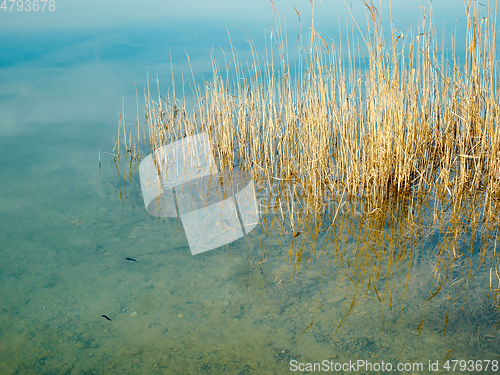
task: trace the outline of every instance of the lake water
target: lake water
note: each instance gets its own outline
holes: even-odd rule
[[[155,91],[157,77],[165,93],[171,86],[171,66],[179,93],[184,79],[186,101],[190,103],[192,75],[198,84],[211,77],[211,52],[221,61],[231,53],[228,32],[242,62],[252,57],[246,40],[250,35],[261,53],[277,21],[268,1],[248,2],[221,1],[216,3],[189,1],[179,3],[161,2],[137,3],[85,2],[69,5],[56,2],[53,12],[16,11],[8,1],[0,11],[0,158],[0,374],[255,374],[314,373],[313,363],[321,363],[324,373],[390,373],[389,362],[394,373],[433,373],[437,361],[442,373],[499,373],[495,361],[499,361],[500,344],[495,330],[500,321],[494,295],[497,282],[498,257],[491,251],[484,259],[475,254],[454,265],[442,290],[436,290],[442,276],[436,258],[436,231],[426,235],[396,267],[380,266],[387,274],[377,279],[383,289],[361,288],[367,280],[357,282],[349,256],[376,247],[377,239],[342,235],[332,238],[327,231],[314,241],[329,255],[306,261],[296,273],[286,258],[290,246],[311,246],[310,239],[276,229],[263,220],[249,235],[223,247],[192,257],[180,219],[156,219],[146,214],[135,167],[129,176],[118,176],[111,155],[123,105],[126,121],[133,123],[136,115],[136,87],[141,105],[148,73]],[[365,18],[362,2],[317,2],[315,27],[326,41],[335,41],[346,26],[353,27],[348,8],[364,30]],[[464,5],[459,0],[433,3],[437,34],[445,37],[446,49],[457,36],[456,56],[466,59],[461,39],[466,29]],[[290,2],[274,1],[280,17],[286,20],[287,37],[291,45],[311,26],[310,2],[295,3],[301,22]],[[416,32],[424,1],[392,3],[395,27],[405,33],[412,27]],[[388,5],[376,3],[388,27]],[[472,361],[463,372],[456,360]],[[360,368],[344,365],[357,361]]]

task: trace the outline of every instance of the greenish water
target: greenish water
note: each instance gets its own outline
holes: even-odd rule
[[[145,212],[137,187],[126,186],[127,196],[120,200],[112,158],[102,156],[101,174],[98,167],[98,148],[111,139],[111,128],[98,123],[58,124],[41,125],[30,135],[3,138],[1,143],[2,173],[0,214],[2,242],[0,257],[0,373],[5,374],[144,374],[278,374],[291,373],[291,363],[311,363],[329,360],[338,363],[363,360],[373,363],[422,363],[425,369],[398,373],[428,373],[428,362],[443,361],[452,348],[451,359],[482,360],[499,358],[498,336],[490,337],[499,317],[487,299],[489,274],[480,272],[471,279],[465,303],[450,303],[446,287],[427,304],[433,278],[432,249],[424,242],[414,258],[407,288],[405,268],[389,282],[391,297],[380,300],[370,292],[358,296],[348,316],[355,286],[347,277],[341,278],[343,268],[333,255],[327,267],[325,262],[306,262],[298,273],[291,274],[286,254],[293,236],[265,231],[260,224],[250,235],[227,246],[192,257],[179,219],[155,220]],[[447,331],[443,336],[446,311],[449,315]],[[417,328],[424,316],[426,320],[419,335]],[[454,284],[461,290],[465,280]],[[346,253],[354,246],[348,243]]]

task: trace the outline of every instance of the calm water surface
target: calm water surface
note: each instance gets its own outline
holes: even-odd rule
[[[199,3],[190,1],[185,4],[149,4],[145,9],[129,2],[119,9],[111,3],[65,5],[58,2],[53,14],[31,14],[0,10],[0,177],[0,374],[289,374],[300,363],[366,361],[374,364],[391,363],[395,373],[429,373],[429,362],[443,364],[445,360],[500,360],[500,344],[494,329],[500,320],[489,296],[490,266],[476,267],[479,260],[473,256],[474,274],[464,282],[458,270],[449,288],[428,301],[429,293],[437,287],[431,234],[416,247],[410,268],[406,263],[391,278],[382,298],[373,291],[357,296],[357,288],[342,273],[346,263],[331,255],[329,262],[306,262],[298,273],[291,274],[286,255],[294,236],[259,225],[250,235],[227,246],[192,257],[180,220],[155,220],[146,213],[137,184],[137,171],[119,183],[111,156],[118,118],[124,104],[126,119],[136,119],[136,95],[144,92],[147,74],[166,91],[171,87],[172,65],[178,91],[184,79],[189,104],[191,71],[198,85],[211,76],[211,52],[223,59],[223,50],[230,54],[228,32],[243,61],[251,56],[246,39],[250,34],[260,52],[276,22],[271,5],[262,0],[251,7],[242,2]],[[317,3],[317,28],[326,40],[335,40],[352,22],[344,2]],[[466,26],[462,1],[435,4],[436,28],[449,40],[451,34],[463,35]],[[294,4],[301,15],[300,25],[291,3],[275,2],[276,8],[286,20],[288,40],[294,44],[300,31],[310,28],[309,2]],[[406,33],[411,25],[416,31],[423,2],[392,4],[396,27]],[[354,15],[365,25],[362,3],[347,1]],[[405,371],[396,371],[396,364],[422,364],[423,368],[407,366]],[[350,367],[326,373],[354,373]],[[357,246],[346,239],[346,254]],[[456,54],[466,56],[459,41]],[[388,373],[375,366],[373,373]],[[496,373],[492,367],[479,373]],[[120,185],[127,193],[120,199]],[[459,288],[467,282],[467,294]],[[387,7],[381,8],[386,23]],[[98,168],[100,150],[102,167]]]

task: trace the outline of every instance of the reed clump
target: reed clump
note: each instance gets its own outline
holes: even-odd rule
[[[294,234],[303,233],[315,226],[332,225],[339,213],[334,206],[345,199],[356,200],[365,221],[382,215],[382,222],[409,220],[419,227],[423,221],[415,216],[424,211],[433,221],[443,220],[451,214],[455,219],[456,239],[464,229],[463,223],[482,221],[496,229],[500,195],[500,137],[498,125],[500,113],[499,72],[495,41],[497,9],[480,18],[477,2],[464,1],[467,19],[465,63],[461,64],[455,55],[454,44],[450,52],[439,45],[429,12],[425,11],[417,33],[404,35],[391,27],[391,38],[385,38],[378,12],[373,3],[365,2],[368,23],[364,33],[354,20],[362,38],[361,45],[354,43],[351,30],[346,39],[329,46],[314,27],[314,1],[311,1],[313,20],[307,46],[300,45],[297,58],[290,62],[287,42],[279,23],[263,61],[251,39],[249,44],[253,59],[245,69],[232,46],[232,60],[221,70],[217,60],[212,56],[213,76],[200,87],[194,85],[195,108],[188,109],[186,103],[176,95],[175,81],[165,97],[152,94],[148,88],[145,93],[146,142],[149,153],[170,142],[205,130],[209,135],[220,172],[236,167],[250,172],[266,204],[262,207],[263,216],[272,211]],[[128,137],[121,117],[124,142],[131,159],[141,159],[139,147],[133,147],[133,132]]]
[[[377,10],[372,3],[365,3],[368,17],[367,29],[362,34],[362,45],[356,44],[350,36],[337,45],[328,45],[312,24],[307,46],[300,46],[297,59],[290,63],[287,41],[279,24],[263,61],[251,39],[249,44],[253,59],[245,68],[232,46],[232,61],[221,69],[216,58],[212,58],[213,76],[202,87],[194,86],[195,106],[191,109],[176,95],[175,81],[166,96],[145,91],[146,154],[168,143],[203,131],[208,132],[219,171],[231,170],[236,167],[250,172],[260,195],[263,232],[278,228],[292,237],[288,257],[297,269],[306,260],[326,259],[326,265],[345,263],[345,273],[339,279],[355,280],[355,296],[372,289],[379,300],[392,295],[389,285],[390,275],[404,271],[410,284],[411,265],[419,257],[423,242],[435,249],[436,262],[445,276],[433,282],[429,300],[453,281],[451,269],[456,260],[480,252],[480,263],[490,257],[494,265],[489,274],[497,275],[497,241],[500,207],[500,80],[496,49],[496,7],[488,16],[480,17],[478,3],[466,0],[467,29],[465,63],[460,63],[453,48],[449,52],[437,42],[431,16],[425,11],[417,33],[404,35],[392,27],[389,40],[384,34]],[[140,160],[140,147],[133,145],[131,132],[128,139],[122,123],[127,152],[131,159]],[[500,301],[500,278],[490,277],[491,297]],[[263,241],[258,254],[263,260],[267,253]],[[472,268],[466,268],[463,276],[466,280]],[[348,240],[356,245],[347,251]],[[314,21],[314,1],[311,2]]]
[[[253,61],[246,71],[239,61],[236,52],[232,51],[234,71],[223,73],[213,58],[213,79],[195,90],[196,104],[191,113],[172,90],[165,101],[160,95],[155,99],[148,90],[145,96],[146,119],[151,150],[184,136],[206,131],[210,136],[218,166],[223,171],[237,166],[252,173],[253,178],[263,187],[280,183],[280,198],[288,201],[288,207],[295,210],[294,217],[321,211],[325,201],[344,193],[351,197],[363,197],[374,209],[397,196],[409,196],[412,200],[430,194],[454,204],[469,193],[485,195],[485,204],[493,204],[500,196],[500,142],[498,124],[500,111],[499,82],[495,40],[496,20],[492,18],[478,18],[476,4],[467,3],[467,55],[465,64],[460,65],[454,55],[448,56],[439,47],[433,35],[433,24],[424,17],[418,34],[404,36],[391,29],[391,42],[386,44],[376,8],[370,3],[365,3],[370,22],[363,38],[367,57],[354,53],[359,47],[348,41],[347,52],[326,44],[313,25],[308,48],[303,48],[293,68],[289,62],[286,40],[279,29],[273,36],[274,43],[263,62],[251,42]],[[362,72],[360,65],[362,56],[367,63]]]

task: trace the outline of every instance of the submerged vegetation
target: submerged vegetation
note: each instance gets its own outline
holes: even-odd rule
[[[215,159],[221,172],[236,167],[250,172],[258,187],[261,206],[262,229],[253,235],[253,248],[258,248],[258,270],[271,258],[267,236],[271,230],[278,231],[282,256],[295,272],[312,263],[324,265],[323,279],[349,280],[352,285],[345,315],[351,311],[357,298],[370,294],[381,304],[388,303],[392,311],[394,291],[389,287],[392,274],[403,275],[407,287],[413,282],[412,265],[422,259],[434,266],[428,301],[440,293],[457,291],[457,284],[464,286],[450,301],[465,309],[469,282],[480,274],[489,281],[488,304],[499,306],[500,277],[497,236],[499,227],[500,195],[500,81],[495,40],[497,29],[495,7],[488,16],[480,16],[477,2],[465,1],[467,22],[465,63],[460,63],[453,48],[448,52],[436,39],[431,13],[425,10],[418,33],[403,35],[392,26],[389,40],[383,32],[378,11],[372,3],[366,3],[368,26],[365,32],[355,23],[362,37],[360,44],[354,40],[354,30],[338,45],[328,45],[314,26],[315,2],[311,0],[313,21],[306,47],[300,46],[297,58],[290,62],[287,41],[278,23],[264,61],[250,40],[253,62],[243,65],[232,47],[232,62],[221,69],[214,57],[212,79],[194,90],[196,104],[191,110],[176,94],[174,81],[167,96],[145,94],[146,142],[142,141],[142,149],[147,153],[175,140],[204,131],[209,134]],[[117,147],[124,141],[130,163],[141,158],[141,131],[137,128],[137,140],[125,131],[124,119],[120,118]],[[447,311],[443,320],[445,334],[450,317]]]

